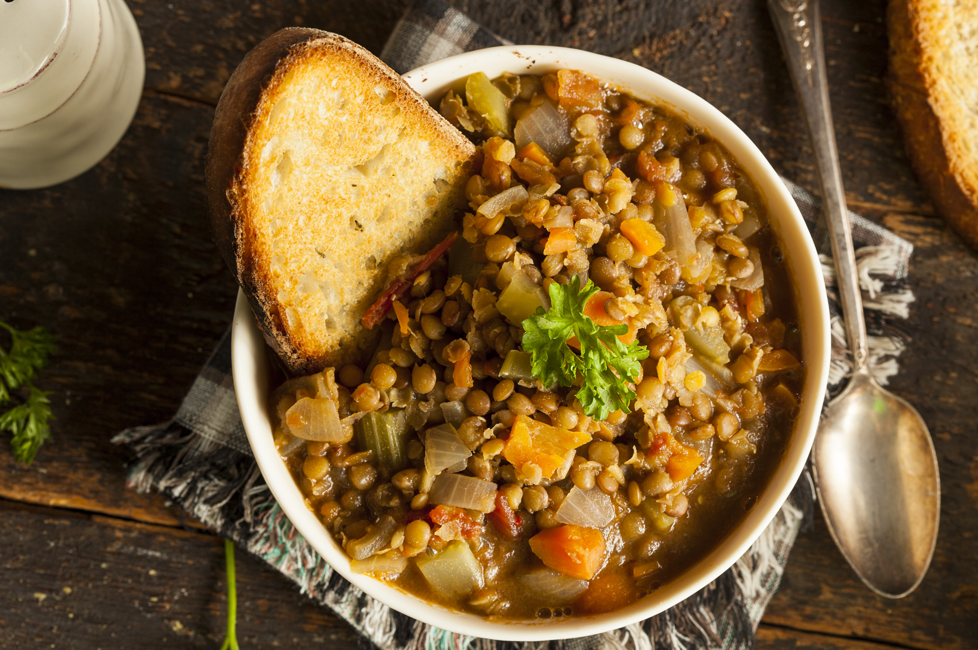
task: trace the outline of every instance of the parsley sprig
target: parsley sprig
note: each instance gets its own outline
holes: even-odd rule
[[[0,346],[0,409],[6,409],[0,413],[0,430],[12,433],[11,447],[16,459],[23,464],[30,464],[43,442],[51,436],[48,421],[53,417],[47,396],[51,393],[39,390],[31,383],[39,369],[46,363],[48,356],[56,351],[53,336],[41,326],[22,332],[0,321],[0,327],[9,333],[11,341],[9,351]],[[20,397],[26,390],[26,398]]]
[[[550,284],[551,308],[545,312],[541,308],[523,323],[524,333],[522,340],[522,348],[532,355],[532,373],[547,386],[558,384],[565,387],[572,387],[580,376],[583,380],[583,384],[577,394],[586,414],[599,420],[605,420],[612,411],[619,409],[626,413],[630,413],[630,405],[636,395],[627,382],[635,382],[640,371],[640,361],[648,357],[648,350],[636,341],[626,344],[616,337],[628,331],[628,325],[600,326],[585,314],[584,310],[587,300],[599,290],[590,280],[582,290],[579,279],[576,275],[568,285]],[[567,342],[575,337],[579,343],[580,353],[575,352]]]

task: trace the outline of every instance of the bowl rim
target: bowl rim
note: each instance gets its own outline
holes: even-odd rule
[[[807,372],[800,411],[783,458],[754,506],[741,522],[704,557],[656,592],[660,597],[649,596],[620,610],[557,621],[498,621],[456,611],[423,600],[368,576],[351,573],[349,559],[305,504],[303,496],[276,452],[271,436],[267,398],[269,393],[266,346],[243,292],[239,289],[232,326],[232,373],[243,424],[260,470],[277,502],[301,534],[333,569],[360,589],[394,609],[423,622],[462,635],[514,641],[540,641],[572,638],[606,632],[649,618],[693,595],[733,565],[764,531],[777,514],[800,476],[812,448],[828,377],[830,345],[828,305],[818,257],[810,233],[792,197],[764,155],[732,121],[700,97],[652,71],[628,62],[571,48],[543,46],[501,46],[456,55],[412,70],[403,78],[429,101],[469,74],[482,70],[492,78],[503,72],[539,73],[561,68],[580,69],[639,98],[662,105],[711,134],[724,145],[755,182],[768,206],[769,220],[785,249],[799,312]]]

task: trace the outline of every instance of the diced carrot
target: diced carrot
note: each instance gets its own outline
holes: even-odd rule
[[[560,104],[565,110],[578,109],[600,109],[603,103],[603,96],[600,85],[597,80],[583,72],[566,69],[556,72],[556,84],[555,95]],[[545,79],[545,90],[550,94],[550,90],[546,88],[546,77]]]
[[[674,481],[680,481],[685,479],[692,475],[703,460],[702,456],[694,449],[686,447],[687,453],[679,454],[673,454],[667,462],[666,468],[670,478]]]
[[[531,160],[543,166],[549,167],[553,167],[553,163],[541,147],[536,142],[531,142],[525,146],[516,154],[518,158]]]
[[[741,304],[744,306],[745,316],[748,322],[756,322],[765,314],[765,308],[762,289],[759,288],[753,291],[739,290],[738,293]]]
[[[613,318],[605,312],[605,305],[608,299],[613,298],[615,294],[605,291],[599,291],[592,296],[585,305],[583,313],[600,326],[614,326],[623,324],[624,323]],[[627,319],[628,331],[624,334],[618,335],[619,340],[627,344],[635,340],[637,333],[636,327],[631,319]],[[570,347],[580,350],[580,344],[576,337],[573,337],[566,342]]]
[[[550,234],[545,243],[544,250],[544,254],[548,255],[567,252],[575,248],[577,244],[577,239],[576,234],[573,228],[565,227],[558,227],[550,230]]]
[[[496,506],[494,510],[487,515],[487,518],[500,533],[509,540],[516,540],[522,535],[522,518],[514,512],[502,491],[498,491],[495,500]]]
[[[407,309],[400,301],[396,300],[393,303],[393,309],[397,318],[399,325],[401,336],[409,336],[409,326],[408,328],[409,314]]]
[[[657,455],[667,449],[670,455],[666,463],[666,469],[672,481],[680,481],[691,476],[703,461],[702,456],[693,448],[684,446],[669,433],[659,433],[654,438],[650,450],[650,455]]]
[[[461,387],[469,388],[473,387],[473,379],[471,363],[471,351],[465,348],[459,355],[454,364],[453,373],[453,381],[456,386]]]
[[[634,218],[625,220],[621,223],[620,228],[621,233],[631,242],[637,251],[644,255],[649,256],[653,255],[663,248],[665,244],[665,240],[662,234],[651,224],[641,219]]]
[[[605,310],[605,305],[608,300],[616,297],[611,292],[605,291],[599,291],[589,298],[582,312],[597,324],[603,326],[612,326],[621,324],[623,322],[610,317]]]
[[[575,612],[585,615],[601,613],[619,609],[634,601],[635,580],[628,573],[620,569],[613,571],[607,569],[591,581],[587,589],[574,604]]]
[[[758,373],[786,371],[800,367],[800,361],[790,352],[783,349],[777,349],[764,354],[761,359],[757,369]]]
[[[503,453],[504,458],[519,469],[527,464],[532,463],[541,469],[544,477],[550,477],[563,464],[568,452],[590,441],[592,437],[586,432],[577,432],[548,425],[524,415],[517,415]]]
[[[573,525],[565,525],[543,530],[529,540],[530,549],[550,568],[561,573],[580,579],[589,580],[600,570],[604,562],[605,542],[603,535],[600,530]]]

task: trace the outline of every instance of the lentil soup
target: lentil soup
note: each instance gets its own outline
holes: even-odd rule
[[[284,382],[271,396],[276,445],[312,510],[350,557],[352,571],[373,575],[426,600],[492,618],[523,620],[588,615],[622,608],[669,582],[716,546],[745,516],[775,470],[793,429],[805,375],[793,292],[787,269],[755,185],[721,144],[661,107],[641,102],[579,71],[563,70],[545,75],[473,75],[441,101],[440,112],[482,148],[482,158],[468,182],[460,230],[425,255],[407,255],[391,263],[388,287],[363,317],[364,327],[381,330],[380,343],[363,362]]]

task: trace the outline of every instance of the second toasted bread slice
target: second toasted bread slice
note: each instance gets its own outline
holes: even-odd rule
[[[335,34],[309,29],[286,29],[275,34],[249,53],[229,81],[218,106],[211,137],[208,164],[208,189],[211,213],[218,244],[245,291],[268,341],[294,373],[308,373],[357,359],[362,345],[360,318],[383,287],[388,261],[403,253],[423,253],[457,227],[455,216],[476,148],[435,111],[394,72],[359,45]]]

